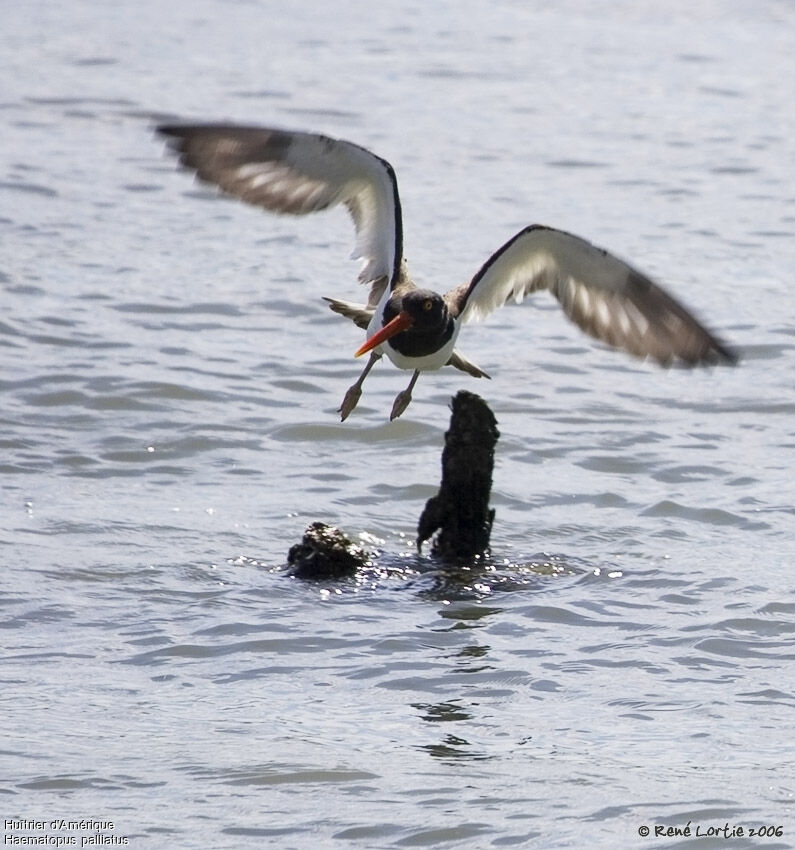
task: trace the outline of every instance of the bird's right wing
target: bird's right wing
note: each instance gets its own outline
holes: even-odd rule
[[[396,177],[389,163],[356,144],[315,134],[230,124],[160,125],[157,131],[168,137],[170,146],[179,156],[181,164],[195,171],[202,180],[215,184],[230,195],[273,212],[300,215],[344,204],[352,216],[356,231],[356,245],[352,256],[364,262],[358,279],[371,287],[368,305],[375,307],[386,285],[397,279],[402,259],[402,219]]]
[[[735,360],[736,356],[705,328],[684,306],[641,272],[611,254],[572,234],[534,224],[519,232],[489,258],[470,282],[448,293],[445,298],[464,321],[483,317],[513,298],[519,303],[527,294],[546,288],[556,297],[567,316],[583,330],[599,340],[640,357],[651,357],[665,365],[677,359],[687,364]]]

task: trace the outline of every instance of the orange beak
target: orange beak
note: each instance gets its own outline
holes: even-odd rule
[[[405,311],[401,311],[398,315],[387,324],[379,331],[371,337],[356,351],[354,356],[358,357],[370,351],[397,334],[404,330],[408,329],[412,325],[414,320],[409,313]]]

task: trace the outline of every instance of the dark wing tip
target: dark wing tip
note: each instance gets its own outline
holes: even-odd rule
[[[661,356],[659,352],[653,352],[649,354],[663,366],[670,366],[676,363],[685,367],[714,366],[722,365],[733,366],[737,365],[740,359],[740,353],[735,349],[728,346],[701,327],[699,331],[699,339],[691,339],[676,351],[672,351]]]
[[[656,344],[655,350],[647,352],[665,366],[677,360],[687,366],[727,364],[734,365],[740,360],[738,353],[719,339],[686,308],[676,299],[644,275],[631,268],[626,283],[626,296],[652,323],[652,337]]]
[[[738,364],[741,358],[741,352],[737,349],[726,345],[718,340],[715,341],[716,362],[722,362],[728,365],[735,366]]]
[[[250,127],[220,123],[206,123],[184,122],[177,121],[175,122],[159,124],[155,127],[156,132],[162,135],[182,138],[199,133],[201,133],[236,130],[245,132],[254,129]]]
[[[168,148],[175,153],[182,154],[186,153],[190,141],[202,127],[198,125],[180,124],[162,124],[155,127],[155,130],[158,135],[165,138]]]
[[[725,365],[732,366],[737,365],[740,359],[738,350],[726,344],[694,319],[694,324],[698,331],[700,338],[684,348],[679,354],[679,358],[687,366],[696,366],[703,365],[708,366]]]
[[[160,124],[155,127],[155,132],[159,135],[166,137],[172,144],[174,140],[183,140],[194,133],[200,128],[200,125],[193,125],[185,123],[171,123],[167,124]]]

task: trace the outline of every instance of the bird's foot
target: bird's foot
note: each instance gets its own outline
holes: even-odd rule
[[[354,409],[358,403],[362,393],[361,388],[359,384],[353,384],[347,391],[340,407],[338,410],[341,416],[341,421],[344,421]]]
[[[396,396],[390,416],[390,421],[391,421],[399,417],[406,409],[412,400],[412,395],[409,389],[402,391]]]

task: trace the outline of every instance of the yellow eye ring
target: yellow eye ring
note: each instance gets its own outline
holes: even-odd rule
[[[423,310],[427,312],[431,310],[433,306],[432,300],[428,299],[423,302]]]

